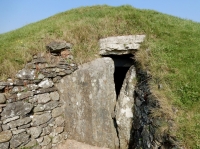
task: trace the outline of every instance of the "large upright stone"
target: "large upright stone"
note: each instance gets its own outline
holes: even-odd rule
[[[137,49],[139,49],[141,43],[144,41],[145,35],[130,35],[128,36],[124,36],[110,37],[102,39],[100,39],[100,55],[116,55],[133,54],[131,53],[136,52]]]
[[[116,116],[116,120],[118,128],[118,134],[120,141],[120,149],[128,149],[129,145],[130,137],[130,133],[132,128],[133,116],[133,109],[132,111],[134,104],[134,90],[136,83],[136,72],[134,66],[131,66],[128,71],[124,80],[123,83],[116,105],[116,110],[115,112]]]
[[[119,143],[118,140],[116,130],[113,123],[112,114],[114,110],[116,99],[114,80],[113,73],[114,75],[114,61],[110,58],[100,58],[88,63],[84,64],[76,71],[72,75],[66,76],[61,80],[57,87],[60,93],[60,100],[64,100],[65,118],[65,131],[68,132],[68,138],[72,139],[101,147],[118,148]]]

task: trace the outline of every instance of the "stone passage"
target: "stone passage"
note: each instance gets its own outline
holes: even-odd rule
[[[135,87],[137,82],[136,81],[136,72],[133,59],[134,54],[139,47],[140,47],[140,43],[144,40],[145,36],[143,35],[138,35],[136,36],[126,36],[110,37],[103,39],[100,40],[100,54],[103,56],[107,56],[111,57],[114,61],[115,67],[115,73],[114,73],[116,92],[117,96],[115,109],[114,114],[115,112],[115,116],[114,118],[117,132],[118,132],[119,143],[119,148],[122,149],[128,149],[130,140],[131,140],[131,134],[133,119],[134,94]]]

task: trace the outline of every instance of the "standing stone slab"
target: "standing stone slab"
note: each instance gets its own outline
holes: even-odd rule
[[[102,146],[112,148],[112,149],[117,148],[119,144],[118,141],[116,130],[114,127],[113,121],[111,115],[114,111],[116,99],[114,80],[113,73],[114,75],[114,61],[110,58],[100,58],[88,63],[81,65],[78,70],[71,75],[64,77],[57,86],[60,93],[60,100],[63,100],[64,104],[64,108],[65,120],[65,131],[69,133],[68,137],[75,140],[102,147]]]
[[[120,141],[120,149],[128,149],[128,145],[130,144],[126,143],[130,141],[130,133],[132,128],[133,116],[133,109],[132,111],[134,104],[134,90],[136,83],[136,72],[134,66],[131,66],[127,73],[121,89],[120,92],[116,105],[116,110],[115,112],[116,116],[116,120],[118,128],[119,137]]]
[[[10,117],[19,116],[23,116],[27,114],[32,110],[33,106],[32,104],[26,102],[18,101],[19,102],[15,102],[7,104],[7,106],[6,106],[1,114],[2,118],[5,119]]]

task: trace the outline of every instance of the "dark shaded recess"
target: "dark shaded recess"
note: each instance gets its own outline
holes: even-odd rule
[[[122,86],[123,82],[125,78],[126,74],[130,67],[115,67],[114,77],[115,87],[117,97],[118,97]]]
[[[134,60],[132,59],[133,55],[131,54],[128,54],[124,55],[110,55],[105,57],[109,57],[113,59],[115,67],[114,77],[115,87],[117,98],[119,94],[124,80],[127,72],[132,65],[134,65]]]

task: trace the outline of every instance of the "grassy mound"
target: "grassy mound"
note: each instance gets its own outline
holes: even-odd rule
[[[26,62],[30,60],[33,54],[41,51],[45,51],[45,46],[49,41],[62,39],[73,44],[75,61],[80,64],[95,59],[98,55],[98,42],[100,38],[111,36],[137,34],[143,34],[147,35],[146,41],[143,45],[141,50],[137,53],[136,58],[141,63],[141,67],[149,70],[153,74],[152,86],[157,94],[163,101],[167,101],[165,107],[169,106],[167,102],[174,107],[174,113],[176,113],[177,135],[187,148],[200,148],[200,87],[200,49],[200,24],[190,21],[171,16],[150,10],[144,10],[136,9],[130,6],[113,7],[107,6],[93,6],[80,8],[61,13],[44,20],[26,26],[14,31],[0,35],[0,77],[2,80],[9,76],[14,76],[17,70],[21,69]],[[158,91],[157,86],[163,86]]]

